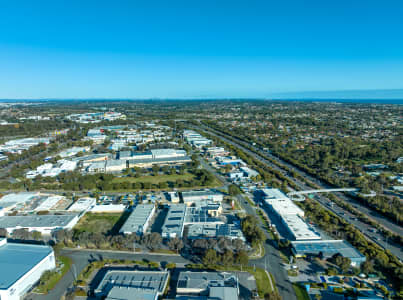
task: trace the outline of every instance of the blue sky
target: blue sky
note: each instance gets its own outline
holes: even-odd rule
[[[0,98],[135,98],[166,97],[170,98],[209,97],[269,97],[273,94],[304,91],[328,91],[371,89],[403,89],[403,1],[342,0],[338,1],[256,1],[252,0],[154,1],[119,0],[113,1],[56,1],[0,1]]]

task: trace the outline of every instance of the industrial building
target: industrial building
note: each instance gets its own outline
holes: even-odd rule
[[[218,204],[214,205],[215,204],[211,204],[211,206],[191,207],[187,207],[184,221],[184,225],[195,224],[203,224],[207,223],[212,224],[224,224],[224,222],[218,218],[217,219],[219,208],[222,207]]]
[[[168,283],[169,275],[168,271],[152,271],[110,270],[105,275],[94,292],[95,296],[100,299],[105,299],[134,300],[156,300],[163,295]]]
[[[13,209],[18,209],[16,208],[21,207],[39,197],[40,194],[37,192],[22,192],[18,193],[14,193],[8,194],[4,196],[0,199],[0,207],[2,207],[5,211],[9,211]]]
[[[347,242],[342,240],[322,240],[320,241],[296,241],[292,242],[292,250],[296,257],[305,257],[311,255],[317,256],[321,253],[324,258],[328,258],[334,255],[340,253],[343,257],[350,258],[352,267],[358,267],[367,258]]]
[[[114,213],[123,212],[126,208],[126,206],[122,204],[98,204],[100,205],[96,205],[91,208],[91,213]]]
[[[207,190],[184,191],[181,194],[183,202],[184,203],[188,206],[191,206],[200,201],[211,200],[209,201],[218,202],[222,202],[223,200],[223,193],[213,190],[209,190],[205,189]]]
[[[238,239],[245,241],[243,234],[239,225],[231,224],[216,224],[206,223],[204,224],[192,224],[187,227],[187,237],[190,239],[201,239],[218,238],[222,237],[233,240]]]
[[[230,154],[228,151],[227,151],[222,147],[208,147],[205,152],[211,157],[222,156],[226,156]]]
[[[72,229],[76,224],[81,216],[76,214],[69,214],[65,215],[38,215],[16,216],[4,216],[0,217],[0,228],[3,228],[7,230],[10,235],[16,229],[26,229],[29,231],[38,231],[44,234],[50,234],[54,231],[60,229]]]
[[[232,156],[229,156],[225,157],[216,157],[216,159],[217,163],[221,166],[231,165],[232,166],[245,166],[247,165],[245,162],[238,158]]]
[[[90,147],[86,146],[88,147],[73,147],[62,151],[57,155],[60,156],[62,158],[71,157],[76,155],[80,152],[88,152],[90,149]]]
[[[27,138],[11,140],[6,142],[2,145],[0,145],[0,152],[5,153],[16,153],[21,154],[23,150],[27,150],[32,147],[41,144],[49,144],[49,143],[51,139],[47,138],[43,137],[45,138]]]
[[[179,238],[183,237],[184,223],[186,212],[186,205],[182,204],[174,204],[169,206],[167,215],[165,219],[164,223],[161,229],[161,236],[166,239],[177,237]]]
[[[230,300],[234,300],[238,299],[239,293],[239,287],[238,278],[233,274],[225,272],[195,272],[188,271],[184,272],[180,272],[177,285],[177,293],[176,300],[193,299],[199,299]]]
[[[196,147],[197,148],[201,148],[208,145],[212,144],[212,140],[208,139],[204,137],[198,133],[192,130],[184,130],[183,136],[188,143]]]
[[[294,202],[278,189],[263,189],[262,191],[264,200],[270,211],[276,214],[281,219],[282,223],[289,233],[292,240],[320,240],[321,238],[319,234],[308,224],[303,219],[304,215],[304,211],[297,206]]]
[[[140,235],[144,234],[147,230],[155,213],[155,206],[152,204],[145,204],[141,205],[137,205],[124,224],[120,230],[120,232],[126,234],[130,234],[134,233]]]
[[[96,205],[96,199],[94,198],[89,197],[85,197],[79,199],[70,206],[68,210],[78,212],[87,211],[91,210],[92,207]]]
[[[5,239],[0,239],[0,299],[9,300],[20,300],[37,282],[45,271],[54,269],[56,266],[54,253],[52,248],[48,246],[26,244],[10,243]]]
[[[297,241],[307,241],[320,240],[321,238],[320,234],[318,233],[298,215],[292,214],[286,214],[281,216],[283,224],[285,225],[285,227],[291,235],[291,239]]]
[[[128,160],[128,166],[131,168],[135,167],[139,167],[148,168],[153,166],[154,165],[181,165],[186,163],[191,162],[191,158],[187,156],[180,156],[178,157],[156,158],[134,159],[132,159]]]

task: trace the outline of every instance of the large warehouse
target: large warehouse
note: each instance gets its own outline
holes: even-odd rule
[[[352,266],[358,266],[367,259],[367,258],[347,242],[342,240],[323,240],[319,241],[296,241],[292,242],[292,250],[296,257],[303,257],[311,255],[319,255],[321,252],[325,258],[329,258],[338,253],[345,257],[350,258]]]
[[[56,268],[54,252],[52,248],[48,246],[12,243],[8,243],[6,239],[0,239],[0,299],[5,300],[19,300],[40,278],[43,272]]]

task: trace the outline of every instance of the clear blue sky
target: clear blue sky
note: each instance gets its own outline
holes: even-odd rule
[[[182,1],[90,0],[14,1],[0,0],[0,98],[92,98],[207,97],[263,97],[285,92],[364,89],[382,89],[403,88],[403,1],[356,0],[320,1],[222,0]]]

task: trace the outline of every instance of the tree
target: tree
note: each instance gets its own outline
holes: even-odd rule
[[[162,238],[160,234],[156,232],[154,232],[150,234],[145,234],[142,238],[141,242],[148,248],[151,250],[158,249],[156,248],[160,247],[162,240]]]
[[[171,238],[168,243],[168,246],[170,249],[175,251],[178,252],[182,249],[184,245],[182,240],[177,237],[173,237],[175,238]]]
[[[232,265],[234,262],[234,257],[233,252],[229,250],[225,250],[221,257],[222,264],[226,266]]]
[[[40,240],[42,239],[42,235],[41,232],[37,231],[33,231],[32,234],[32,238],[35,240]]]
[[[242,250],[240,251],[236,254],[236,261],[238,264],[246,266],[248,264],[249,258],[249,257],[246,251]]]
[[[228,186],[228,191],[229,195],[234,196],[239,195],[241,192],[238,186],[234,184],[232,184]]]
[[[204,265],[214,265],[217,263],[217,259],[218,260],[216,251],[213,249],[208,249],[205,253],[202,260]]]
[[[269,293],[266,293],[264,296],[264,298],[266,300],[280,300],[282,299],[278,292],[277,291],[273,291]]]
[[[373,262],[369,260],[366,260],[366,261],[362,263],[360,267],[361,267],[361,271],[365,274],[369,274],[375,271],[374,270]]]
[[[8,237],[8,231],[4,228],[0,228],[0,237],[6,237],[4,238]]]

